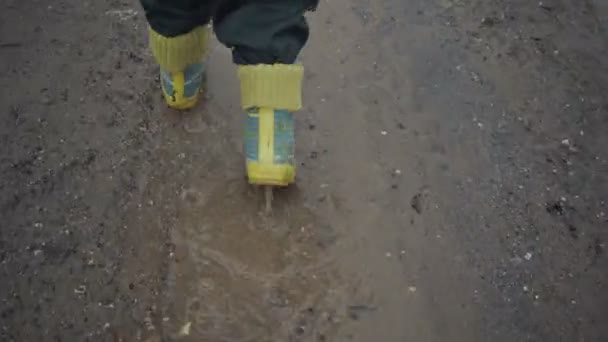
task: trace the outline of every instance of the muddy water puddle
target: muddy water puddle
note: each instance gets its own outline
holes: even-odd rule
[[[172,320],[166,324],[165,335],[181,341],[262,341],[325,340],[335,324],[336,307],[339,296],[339,281],[326,250],[332,239],[325,226],[308,210],[299,204],[290,193],[277,194],[272,214],[264,214],[262,190],[253,189],[243,181],[232,181],[206,194],[200,188],[194,187],[184,190],[178,212],[177,223],[171,234],[175,250],[170,261],[167,310]]]

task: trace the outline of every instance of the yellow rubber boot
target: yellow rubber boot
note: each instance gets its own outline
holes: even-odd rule
[[[303,76],[303,67],[299,65],[287,65],[277,64],[269,65],[239,66],[239,75],[241,86],[242,106],[246,111],[246,117],[244,145],[248,178],[250,183],[260,185],[285,186],[295,182],[296,171],[295,160],[295,146],[293,113],[301,108],[301,88]]]
[[[174,37],[165,37],[150,29],[150,45],[154,56],[160,67],[160,77],[163,94],[169,106],[182,110],[194,107],[198,101],[205,76],[205,68],[204,61],[208,49],[210,30],[209,26],[201,26],[186,34]]]

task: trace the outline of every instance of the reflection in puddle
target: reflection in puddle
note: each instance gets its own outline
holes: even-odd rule
[[[327,233],[327,226],[320,225],[308,210],[299,205],[289,195],[277,197],[277,204],[271,216],[262,215],[260,195],[243,182],[232,182],[205,195],[197,189],[189,189],[183,193],[173,237],[175,252],[170,268],[168,313],[172,320],[165,328],[165,334],[175,337],[181,326],[191,322],[188,336],[181,336],[180,341],[283,341],[303,339],[323,340],[333,324],[331,306],[336,278],[325,250],[331,235]]]

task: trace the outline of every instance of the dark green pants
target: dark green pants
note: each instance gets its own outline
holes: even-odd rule
[[[148,21],[153,30],[166,37],[172,37],[187,33],[196,27],[208,24],[212,19],[214,29],[219,41],[233,50],[233,61],[238,64],[292,64],[308,39],[309,31],[304,13],[317,7],[318,0],[141,0]]]

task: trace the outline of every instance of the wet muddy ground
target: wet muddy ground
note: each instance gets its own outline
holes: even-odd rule
[[[186,114],[169,110],[160,97],[157,69],[147,49],[146,24],[137,1],[2,0],[0,15],[0,212],[0,341],[608,341],[608,258],[605,251],[608,238],[608,99],[608,7],[602,0],[552,0],[322,1],[318,11],[310,15],[312,36],[300,59],[307,69],[304,110],[297,115],[298,185],[276,194],[273,214],[265,215],[262,192],[247,185],[244,178],[238,86],[229,51],[215,42],[211,51],[205,103]]]

